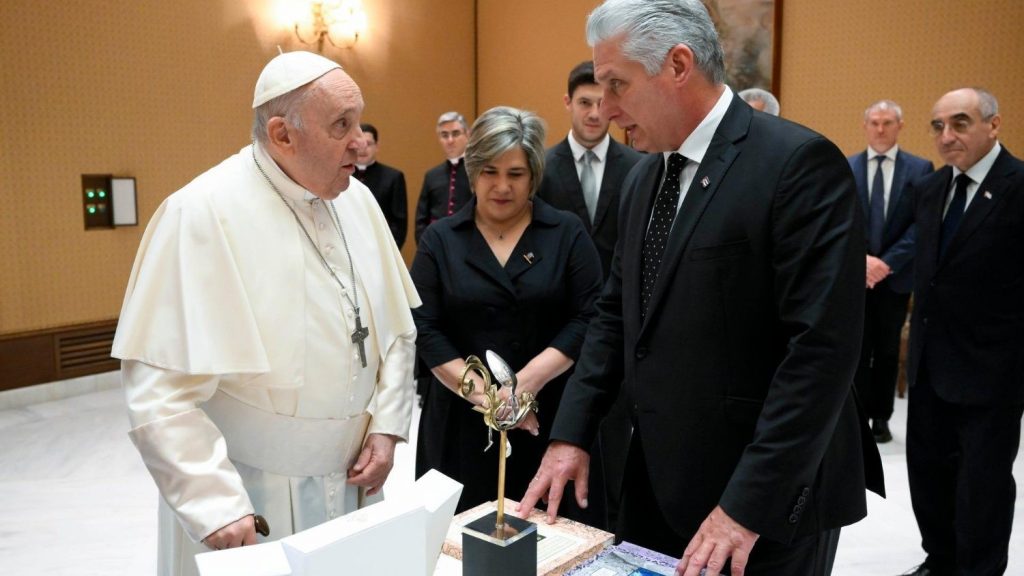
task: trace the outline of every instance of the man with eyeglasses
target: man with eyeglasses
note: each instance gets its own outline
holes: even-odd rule
[[[415,239],[418,243],[423,231],[433,222],[456,212],[472,197],[465,168],[463,155],[469,138],[469,131],[464,117],[459,112],[451,111],[443,114],[439,117],[436,128],[439,143],[446,157],[445,161],[429,170],[425,175],[417,207],[415,222]]]
[[[909,192],[916,200],[917,251],[915,261],[915,302],[911,325],[907,457],[912,502],[927,559],[911,573],[918,576],[954,574],[1001,574],[1006,570],[1016,491],[1012,469],[1019,445],[1021,418],[1024,413],[1024,256],[1024,164],[997,141],[1001,121],[995,96],[981,88],[962,88],[943,95],[933,107],[931,125],[936,147],[947,166],[912,184]]]

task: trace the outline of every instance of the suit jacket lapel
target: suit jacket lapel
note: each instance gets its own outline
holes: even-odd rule
[[[909,167],[902,151],[898,151],[894,167],[894,171],[893,178],[890,190],[890,195],[886,212],[886,232],[896,210],[900,196],[901,196]]]
[[[543,258],[542,254],[534,237],[537,230],[535,226],[531,224],[526,230],[522,237],[510,256],[504,268],[505,274],[511,282],[527,271],[536,266],[539,261]]]
[[[581,219],[589,234],[591,225],[580,183],[573,155],[567,139],[559,144],[556,154],[561,160],[557,169],[558,176],[563,192],[570,202],[574,213]]]
[[[933,267],[937,264],[945,197],[951,182],[952,172],[951,168],[947,166],[939,170],[940,176],[933,177],[937,183],[933,190],[922,190],[920,200],[922,204],[921,209],[915,211],[917,231],[917,240],[915,244],[916,256],[922,264],[918,265]]]
[[[722,120],[688,189],[684,200],[675,218],[648,307],[648,312],[644,322],[645,327],[664,295],[668,281],[672,278],[695,228],[708,205],[714,196],[727,171],[740,151],[733,143],[746,135],[751,115],[751,108],[737,105],[738,97],[734,97],[733,101]]]
[[[623,307],[634,307],[633,312],[639,312],[642,266],[642,249],[655,198],[664,172],[664,160],[660,154],[650,154],[638,163],[643,165],[629,196],[630,210],[625,229],[620,231],[619,240],[622,244],[621,261],[621,270],[623,286]],[[625,319],[639,318],[639,314],[624,314]]]
[[[603,171],[602,182],[592,228],[599,228],[607,214],[609,206],[613,197],[619,192],[613,188],[613,182],[622,180],[617,173],[623,168],[619,165],[618,161],[621,156],[621,151],[617,148],[617,144],[614,140],[610,140],[603,167]]]
[[[959,226],[955,232],[940,266],[949,259],[951,253],[955,252],[958,246],[964,244],[977,230],[992,211],[1003,199],[1008,185],[1007,176],[1013,172],[1013,168],[1007,165],[1007,154],[1005,147],[1000,153],[985,179],[979,186],[968,207]]]
[[[867,177],[867,151],[860,153],[855,159],[852,168],[855,179],[858,194],[865,216],[869,215],[870,209],[868,194]],[[867,221],[865,218],[865,226],[867,226]]]

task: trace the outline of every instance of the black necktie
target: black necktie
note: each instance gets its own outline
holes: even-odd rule
[[[649,302],[654,288],[662,258],[677,210],[680,193],[680,177],[687,158],[677,153],[672,153],[668,160],[665,179],[657,196],[642,250],[641,314],[646,317]]]
[[[886,156],[881,155],[874,157],[877,162],[877,166],[873,180],[870,200],[868,249],[872,255],[879,255],[882,244],[885,218],[884,195],[884,178],[882,166]]]
[[[945,253],[962,219],[965,210],[967,190],[968,184],[973,181],[964,173],[961,173],[955,180],[955,189],[952,200],[947,210],[946,215],[942,223],[940,241],[939,259],[941,259]]]

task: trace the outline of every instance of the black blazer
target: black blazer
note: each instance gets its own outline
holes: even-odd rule
[[[642,441],[655,498],[673,528],[686,542],[716,505],[744,526],[771,540],[788,543],[792,538],[856,522],[866,515],[865,483],[881,491],[881,460],[856,404],[852,384],[860,348],[865,273],[863,223],[851,172],[841,152],[824,137],[793,123],[756,111],[735,96],[710,144],[672,228],[645,321],[640,316],[641,248],[664,165],[663,154],[651,154],[636,165],[625,182],[630,201],[622,213],[622,231],[610,275],[601,296],[573,377],[567,386],[551,437],[587,447],[621,383]]]
[[[618,215],[623,182],[628,172],[644,155],[611,139],[609,142],[593,225],[590,221],[568,137],[547,151],[544,174],[538,195],[555,208],[575,213],[580,219],[596,245],[601,261],[604,278],[609,273],[616,240],[618,236]]]
[[[417,205],[415,220],[415,239],[418,244],[425,229],[432,223],[448,215],[449,186],[450,182],[450,163],[447,160],[427,171],[425,175]],[[455,204],[451,213],[457,212],[473,197],[466,172],[464,159],[460,159],[457,167],[455,189]]]
[[[973,198],[943,258],[938,257],[942,217],[952,180],[952,167],[946,166],[915,185],[911,191],[916,195],[917,253],[915,272],[915,303],[912,316],[908,369],[911,386],[916,385],[924,371],[939,397],[948,402],[975,405],[1024,402],[1024,223],[1024,163],[1010,154],[1004,147]]]
[[[381,208],[398,247],[401,248],[407,235],[407,194],[404,174],[396,169],[376,161],[367,167],[363,176],[362,180],[373,194]]]
[[[911,199],[904,192],[906,186],[911,181],[935,171],[932,162],[899,149],[897,153],[887,209],[880,254],[873,255],[882,259],[894,272],[879,284],[897,293],[904,294],[911,293],[913,286],[913,265],[914,245],[913,208]],[[868,161],[866,150],[848,158],[856,182],[858,195],[864,212],[865,238],[868,233],[868,217],[870,210],[870,201],[868,193],[867,166]]]
[[[484,359],[486,350],[496,351],[516,372],[549,346],[575,360],[579,353],[601,282],[599,258],[577,217],[552,208],[539,199],[534,201],[533,219],[503,268],[474,224],[475,198],[456,214],[433,225],[423,235],[410,273],[424,304],[412,311],[418,329],[417,348],[420,356],[430,368],[472,354]],[[485,453],[487,433],[481,415],[434,378],[424,398],[417,449],[417,477],[433,467],[465,484],[459,506],[461,510],[493,499],[498,473],[493,450]],[[538,467],[569,371],[548,383],[538,395],[540,434],[537,438],[519,430],[510,432],[513,454],[507,470],[507,493],[521,495]]]

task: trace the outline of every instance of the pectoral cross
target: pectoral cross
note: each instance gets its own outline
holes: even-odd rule
[[[366,351],[364,342],[369,335],[369,331],[368,327],[363,327],[361,323],[361,316],[358,309],[355,310],[356,320],[356,327],[351,336],[351,341],[358,346],[358,349],[362,367],[367,367]]]

